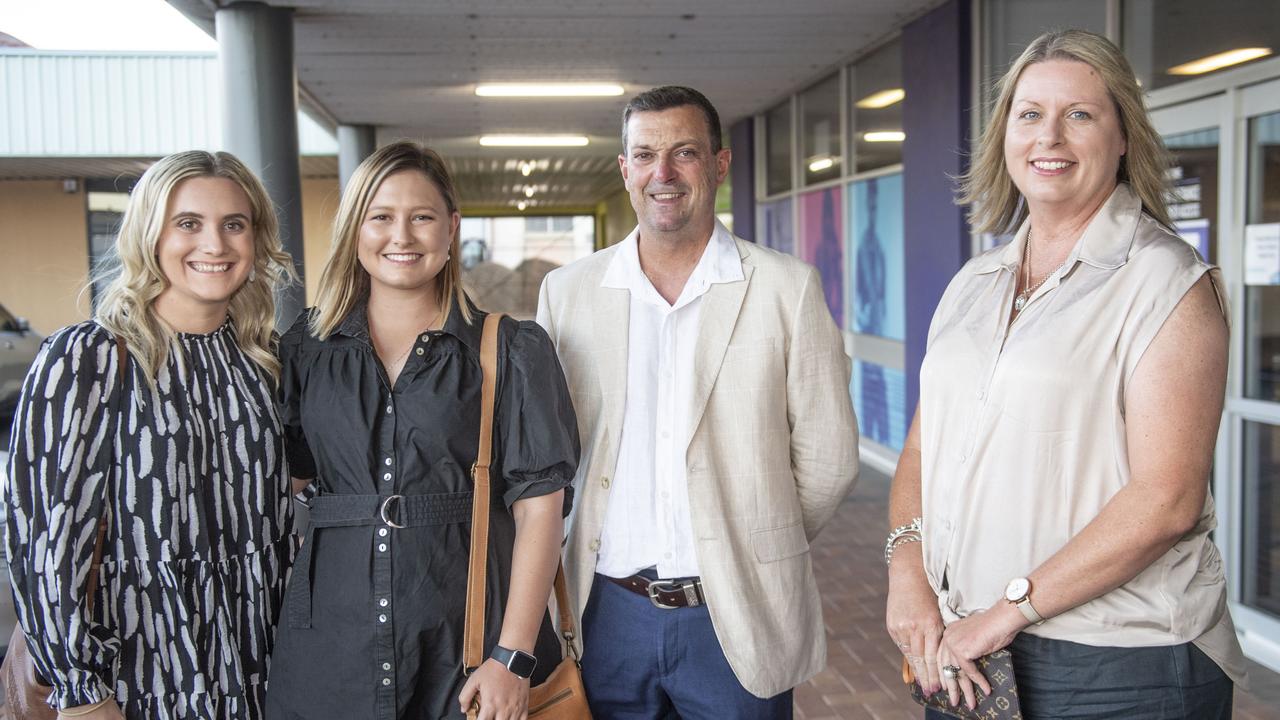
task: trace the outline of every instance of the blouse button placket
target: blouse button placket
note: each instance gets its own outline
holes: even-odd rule
[[[394,720],[396,713],[396,697],[394,676],[391,672],[395,658],[394,627],[394,613],[387,600],[392,594],[392,552],[394,548],[394,531],[383,523],[371,535],[373,560],[372,564],[373,596],[384,600],[372,618],[375,639],[373,660],[380,680],[376,700],[376,714],[379,719]],[[394,450],[395,446],[396,413],[393,393],[387,390],[383,405],[386,415],[377,437],[376,450],[383,471],[375,473],[376,492],[384,500],[395,492],[396,463]]]

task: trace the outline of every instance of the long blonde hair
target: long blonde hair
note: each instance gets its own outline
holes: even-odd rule
[[[1150,120],[1133,70],[1121,51],[1105,37],[1084,30],[1063,30],[1042,34],[1033,41],[997,83],[995,100],[969,171],[960,177],[960,196],[956,202],[970,207],[968,220],[976,232],[1005,232],[1019,225],[1027,214],[1022,197],[1007,171],[1004,154],[1004,138],[1017,82],[1025,69],[1035,63],[1051,60],[1068,60],[1086,63],[1098,72],[1116,109],[1127,144],[1127,152],[1121,159],[1116,178],[1118,182],[1127,182],[1142,201],[1143,210],[1165,226],[1171,226],[1165,201],[1168,188],[1166,171],[1172,164],[1172,158]]]
[[[106,272],[113,275],[95,311],[95,321],[125,341],[151,385],[177,345],[175,331],[157,316],[153,303],[170,285],[156,258],[157,245],[165,225],[168,202],[178,184],[190,178],[207,177],[226,178],[236,183],[246,194],[251,205],[254,243],[253,279],[236,291],[230,301],[229,310],[239,348],[273,379],[278,379],[280,366],[273,349],[276,294],[296,279],[291,257],[282,250],[274,207],[260,180],[234,156],[225,152],[185,151],[166,156],[149,167],[129,196],[115,247],[115,254]]]
[[[330,255],[321,276],[314,310],[310,320],[310,328],[315,337],[324,340],[333,332],[357,303],[369,292],[370,278],[358,259],[359,230],[373,197],[385,179],[396,172],[411,170],[423,173],[442,193],[451,216],[459,211],[459,198],[451,175],[441,155],[419,143],[408,141],[399,141],[378,148],[357,167],[344,190],[334,225]],[[443,317],[448,317],[453,303],[457,302],[466,323],[472,320],[461,282],[459,234],[455,227],[450,242],[449,257],[436,279],[437,300]]]

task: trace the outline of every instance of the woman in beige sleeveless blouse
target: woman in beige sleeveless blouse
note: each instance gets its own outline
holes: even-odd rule
[[[974,659],[1007,646],[1012,652],[1024,717],[1230,718],[1233,683],[1243,680],[1245,666],[1228,612],[1221,558],[1209,536],[1216,523],[1207,483],[1224,399],[1228,340],[1227,311],[1219,272],[1172,232],[1165,205],[1167,155],[1147,116],[1133,71],[1114,44],[1090,32],[1068,31],[1045,34],[1032,43],[1001,81],[991,120],[962,189],[976,231],[1017,230],[1011,243],[971,259],[953,279],[937,307],[921,372],[921,399],[895,476],[891,498],[892,556],[886,625],[928,692],[945,687],[953,703],[973,705],[975,688],[990,690]]]

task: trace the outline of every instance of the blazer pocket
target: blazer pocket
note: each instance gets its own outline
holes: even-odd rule
[[[751,536],[753,550],[758,562],[769,563],[800,555],[810,549],[801,520],[789,525],[768,529],[752,531]]]

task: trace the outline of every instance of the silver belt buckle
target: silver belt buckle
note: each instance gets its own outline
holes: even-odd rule
[[[695,607],[701,604],[698,599],[696,581],[673,582],[669,581],[655,580],[648,583],[647,592],[652,604],[658,609],[677,609],[681,606],[665,604],[658,599],[659,592],[680,590],[684,592],[687,602],[687,607]]]
[[[397,501],[396,510],[402,509],[400,504],[403,500],[403,495],[396,495],[388,496],[383,502],[379,511],[381,520],[387,525],[393,528],[402,529],[406,526],[393,521],[389,516],[389,510],[393,501]]]

